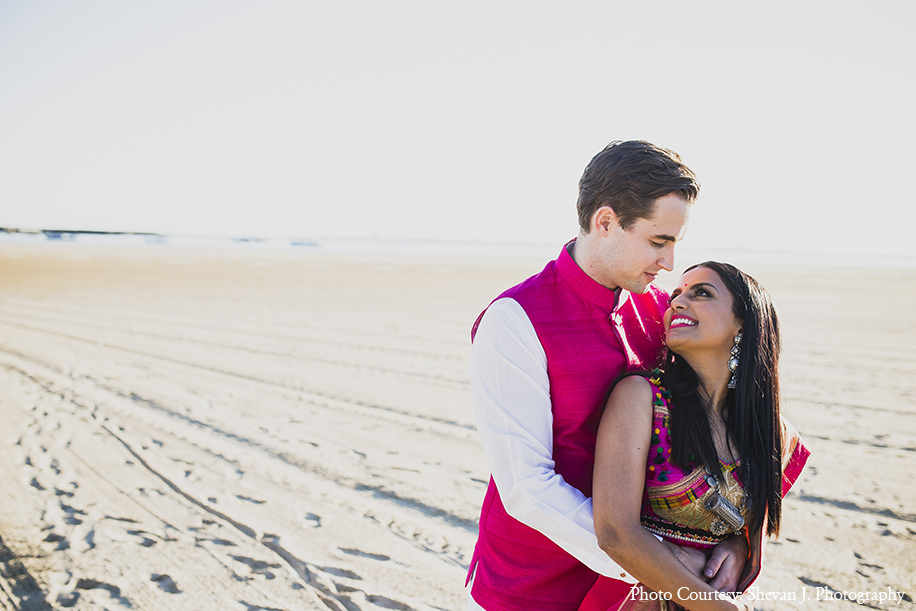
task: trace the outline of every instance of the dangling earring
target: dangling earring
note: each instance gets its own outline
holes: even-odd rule
[[[727,387],[730,389],[736,389],[736,373],[739,362],[740,346],[742,335],[740,332],[734,337],[734,345],[731,349],[730,353],[730,357],[728,361],[728,368],[732,375]]]

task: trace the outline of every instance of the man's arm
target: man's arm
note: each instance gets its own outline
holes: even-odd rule
[[[511,299],[500,299],[493,303],[482,318],[476,334],[471,357],[472,395],[478,431],[502,502],[510,516],[545,535],[568,553],[596,572],[631,583],[636,582],[600,549],[595,538],[591,499],[569,484],[554,470],[552,416],[546,356],[529,319],[519,304]]]
[[[733,592],[737,590],[738,582],[749,554],[749,546],[746,537],[742,534],[734,534],[722,541],[713,549],[704,571],[704,576],[710,580],[710,586],[721,592]]]

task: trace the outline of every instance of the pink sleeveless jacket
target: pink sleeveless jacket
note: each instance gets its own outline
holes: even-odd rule
[[[546,353],[553,417],[553,456],[556,472],[587,496],[592,495],[592,475],[597,429],[608,391],[619,376],[628,371],[647,371],[661,365],[665,350],[662,317],[668,305],[667,294],[652,285],[645,294],[612,291],[593,280],[574,263],[565,246],[556,261],[549,262],[543,271],[499,296],[516,300],[528,316]],[[474,576],[472,597],[488,611],[575,611],[598,576],[543,535],[510,517],[504,508],[492,477],[481,510],[478,540],[468,573]],[[471,330],[474,337],[483,312]]]

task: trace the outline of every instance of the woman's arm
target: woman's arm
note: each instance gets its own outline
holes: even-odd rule
[[[593,488],[593,504],[596,534],[601,548],[618,564],[651,590],[670,594],[673,601],[693,611],[735,610],[745,608],[731,599],[718,598],[714,589],[687,569],[665,545],[640,524],[640,511],[645,483],[645,473],[653,423],[652,390],[648,380],[638,376],[629,376],[620,381],[611,394],[598,430]]]

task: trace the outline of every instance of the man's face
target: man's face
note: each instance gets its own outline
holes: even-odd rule
[[[688,204],[679,194],[670,194],[655,200],[653,217],[646,219],[638,219],[627,231],[621,228],[615,218],[608,225],[606,235],[602,236],[599,247],[600,251],[601,267],[597,281],[610,288],[620,287],[634,293],[644,293],[661,269],[672,271],[674,264],[674,245],[684,231],[688,217]]]

